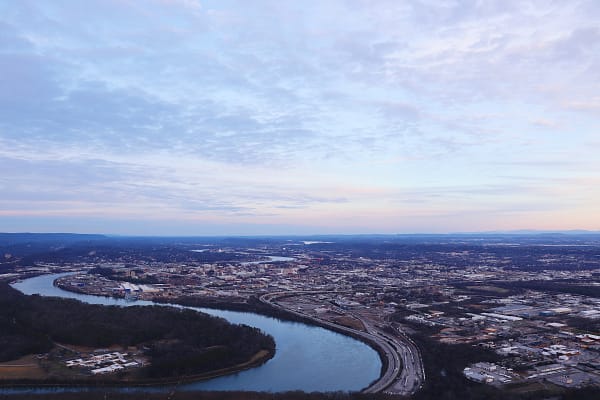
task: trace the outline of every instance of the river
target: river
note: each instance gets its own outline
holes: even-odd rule
[[[249,325],[258,328],[274,337],[276,344],[276,352],[274,357],[261,366],[230,375],[203,381],[184,384],[177,387],[178,390],[226,390],[278,392],[300,390],[308,392],[317,391],[360,391],[380,376],[381,362],[377,353],[369,346],[355,339],[322,328],[301,323],[284,321],[254,313],[229,311],[204,308],[194,308],[205,313],[224,318],[230,322]],[[127,302],[121,299],[78,294],[66,291],[54,286],[53,281],[64,274],[54,274],[35,277],[12,284],[15,288],[26,294],[36,294],[77,299],[84,302],[94,304],[127,306],[136,305],[153,305],[151,301],[141,301]],[[100,390],[92,387],[74,388],[70,387],[44,388],[31,388],[0,389],[0,394],[24,392],[73,391]],[[132,387],[115,389],[123,391],[171,391],[173,387]]]

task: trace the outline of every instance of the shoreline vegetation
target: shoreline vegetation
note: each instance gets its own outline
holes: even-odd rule
[[[381,364],[380,376],[382,376],[388,368],[387,359],[384,352],[375,341],[370,341],[363,337],[344,330],[344,325],[337,329],[330,325],[325,324],[316,319],[300,316],[292,312],[277,308],[263,302],[257,296],[252,296],[245,302],[229,302],[211,298],[187,297],[179,297],[167,300],[162,298],[156,298],[152,300],[157,303],[168,304],[174,304],[193,307],[218,309],[231,311],[250,312],[290,322],[297,322],[312,326],[320,327],[354,339],[364,343],[376,351],[380,358]],[[364,388],[370,387],[374,382],[372,382]]]
[[[10,368],[12,373],[0,378],[0,387],[44,386],[164,386],[186,382],[207,380],[262,365],[275,355],[275,343],[272,337],[255,328],[244,325],[231,324],[224,319],[187,309],[177,309],[160,306],[120,307],[87,304],[76,300],[35,295],[27,296],[5,283],[0,283],[0,368]],[[119,348],[146,362],[137,367],[107,375],[94,376],[82,369],[65,367],[66,360],[81,357],[81,353],[67,348],[63,343],[74,347],[105,348]],[[14,362],[30,354],[35,366]],[[36,374],[28,374],[28,367],[37,369]],[[45,378],[40,378],[40,369],[45,372]],[[19,378],[19,369],[24,373]]]
[[[206,298],[187,296],[181,296],[167,299],[160,297],[152,298],[151,301],[155,303],[167,305],[171,304],[191,307],[216,309],[228,311],[249,312],[289,322],[294,322],[303,323],[310,326],[320,327],[352,338],[366,344],[378,353],[381,363],[380,376],[384,374],[388,367],[384,351],[379,347],[375,341],[368,340],[358,335],[355,335],[343,329],[343,325],[338,329],[320,322],[319,320],[301,316],[272,306],[261,301],[258,296],[252,296],[246,302],[236,301],[231,301],[214,298]],[[63,290],[86,295],[91,295],[80,288],[67,285],[60,284],[60,281],[55,281],[55,285]],[[115,296],[103,296],[110,298],[122,298]],[[372,382],[364,388],[372,386]]]

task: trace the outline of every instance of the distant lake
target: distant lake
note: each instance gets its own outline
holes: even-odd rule
[[[194,308],[202,312],[224,318],[233,323],[238,323],[256,327],[273,336],[276,343],[276,355],[262,366],[234,374],[205,381],[190,383],[178,386],[176,390],[229,390],[278,392],[295,390],[310,391],[358,391],[366,387],[379,376],[382,365],[378,354],[369,346],[352,338],[318,327],[311,326],[301,323],[283,321],[253,313],[228,311],[203,308]],[[65,291],[53,285],[54,280],[67,274],[52,274],[32,278],[13,284],[15,288],[26,294],[37,294],[77,299],[90,304],[116,305],[123,306],[155,304],[148,301],[127,302],[121,299],[78,294]],[[31,392],[40,392],[102,390],[94,387],[75,388],[71,387],[45,388],[31,388],[0,389],[0,394]],[[122,391],[170,391],[172,387],[128,387],[115,389]],[[272,262],[293,260],[287,257],[273,257]]]
[[[282,262],[293,261],[296,259],[291,257],[275,256],[267,256],[269,260],[242,262],[241,265],[248,265],[263,264],[277,262]]]

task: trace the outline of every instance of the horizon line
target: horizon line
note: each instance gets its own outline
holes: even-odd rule
[[[547,230],[521,229],[519,230],[484,231],[449,232],[441,233],[428,232],[414,233],[341,233],[285,234],[216,234],[218,235],[204,234],[191,235],[189,234],[177,235],[145,234],[147,235],[137,234],[95,233],[67,232],[33,232],[29,231],[21,232],[0,232],[0,235],[71,235],[131,238],[194,238],[198,237],[209,238],[228,238],[235,237],[244,238],[261,237],[265,238],[288,237],[330,237],[334,236],[339,237],[364,236],[444,236],[463,235],[467,236],[484,235],[549,235],[553,234],[562,235],[589,235],[600,234],[600,230],[586,230],[582,229],[560,230]]]

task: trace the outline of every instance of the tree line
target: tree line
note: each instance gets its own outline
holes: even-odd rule
[[[0,361],[12,360],[27,354],[49,352],[55,342],[99,348],[113,345],[128,346],[136,345],[145,347],[151,359],[151,365],[145,368],[146,377],[166,377],[200,373],[231,366],[246,361],[263,348],[274,352],[275,344],[273,338],[252,327],[230,324],[225,320],[192,310],[158,306],[137,306],[127,307],[92,305],[69,299],[24,295],[3,282],[0,286]]]

